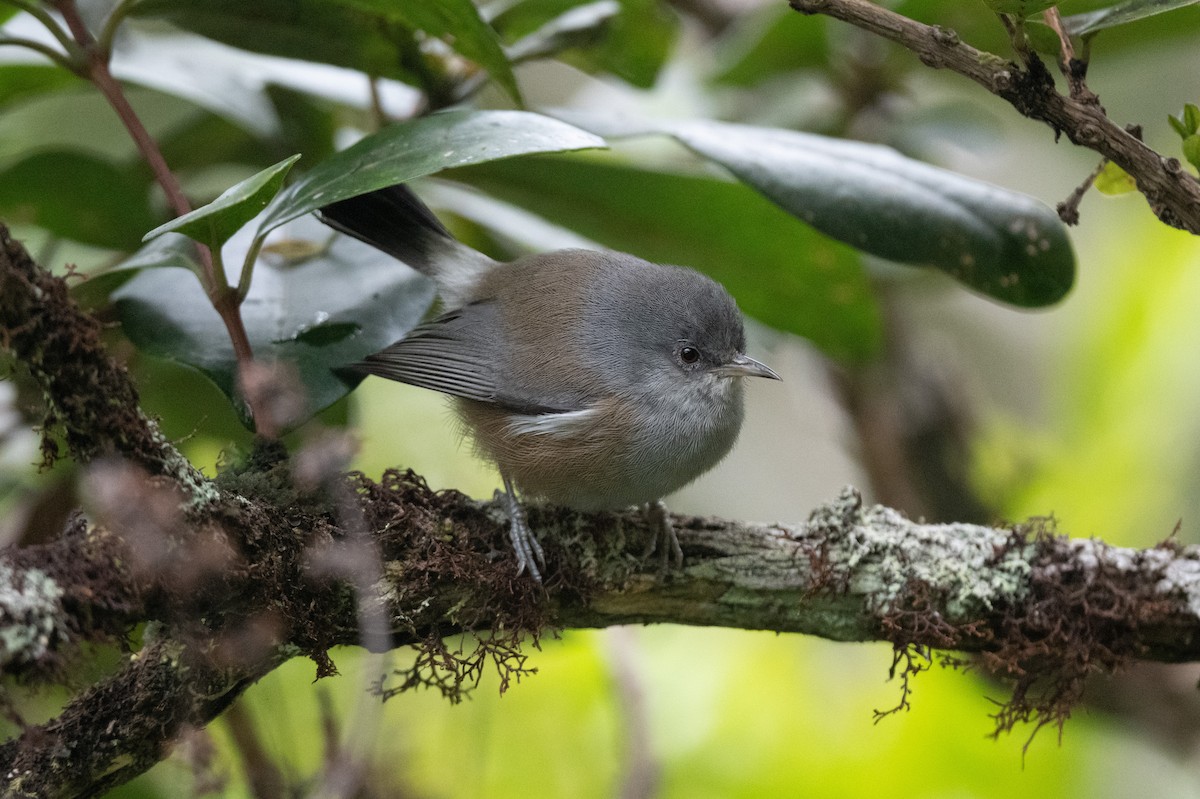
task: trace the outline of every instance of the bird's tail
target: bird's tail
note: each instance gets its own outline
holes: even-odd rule
[[[319,217],[326,224],[385,252],[434,279],[444,302],[450,308],[461,306],[469,299],[470,290],[481,272],[496,264],[490,258],[457,241],[423,202],[406,186],[398,184],[331,204],[320,209]]]

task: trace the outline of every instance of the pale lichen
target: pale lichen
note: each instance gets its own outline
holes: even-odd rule
[[[42,570],[34,568],[19,571],[3,564],[0,568],[0,668],[14,662],[22,663],[35,662],[44,657],[57,639],[66,633],[62,628],[63,609],[59,601],[64,593],[62,587]]]
[[[849,591],[867,597],[875,610],[886,611],[901,599],[910,585],[920,582],[944,599],[943,609],[950,619],[966,619],[993,610],[997,605],[1018,603],[1029,589],[1031,546],[1015,541],[1009,531],[969,524],[919,524],[892,509],[880,506],[863,509],[857,491],[846,488],[835,502],[822,507],[809,521],[809,530],[820,529],[826,534],[824,556],[828,567],[846,578]]]

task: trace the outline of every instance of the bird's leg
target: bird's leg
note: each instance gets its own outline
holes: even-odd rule
[[[683,553],[676,534],[669,518],[667,508],[661,500],[656,500],[646,504],[644,510],[646,520],[653,530],[643,555],[643,560],[658,550],[660,554],[660,574],[667,574],[669,567],[669,563],[673,558],[675,569],[681,568],[683,563]]]
[[[510,538],[518,564],[517,572],[518,576],[527,569],[536,582],[541,583],[543,579],[537,564],[545,565],[545,557],[543,549],[529,527],[524,510],[518,500],[511,481],[507,475],[501,474],[505,488],[504,499],[510,519]]]

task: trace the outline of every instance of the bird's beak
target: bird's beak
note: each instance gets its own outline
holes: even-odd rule
[[[738,354],[731,361],[711,369],[712,374],[725,377],[760,377],[778,380],[782,380],[774,371],[764,364],[743,354]]]

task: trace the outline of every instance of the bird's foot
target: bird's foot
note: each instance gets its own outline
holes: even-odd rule
[[[642,558],[647,559],[657,551],[659,552],[660,564],[659,576],[663,577],[669,572],[672,559],[675,570],[683,567],[683,553],[673,526],[670,521],[665,504],[660,499],[645,504],[644,513],[647,522],[653,530]]]
[[[527,570],[532,578],[538,583],[542,583],[542,576],[537,564],[545,565],[545,555],[542,547],[529,527],[524,509],[518,500],[510,480],[504,477],[505,492],[496,491],[496,496],[503,501],[510,519],[509,536],[518,563],[517,574],[521,574]]]

